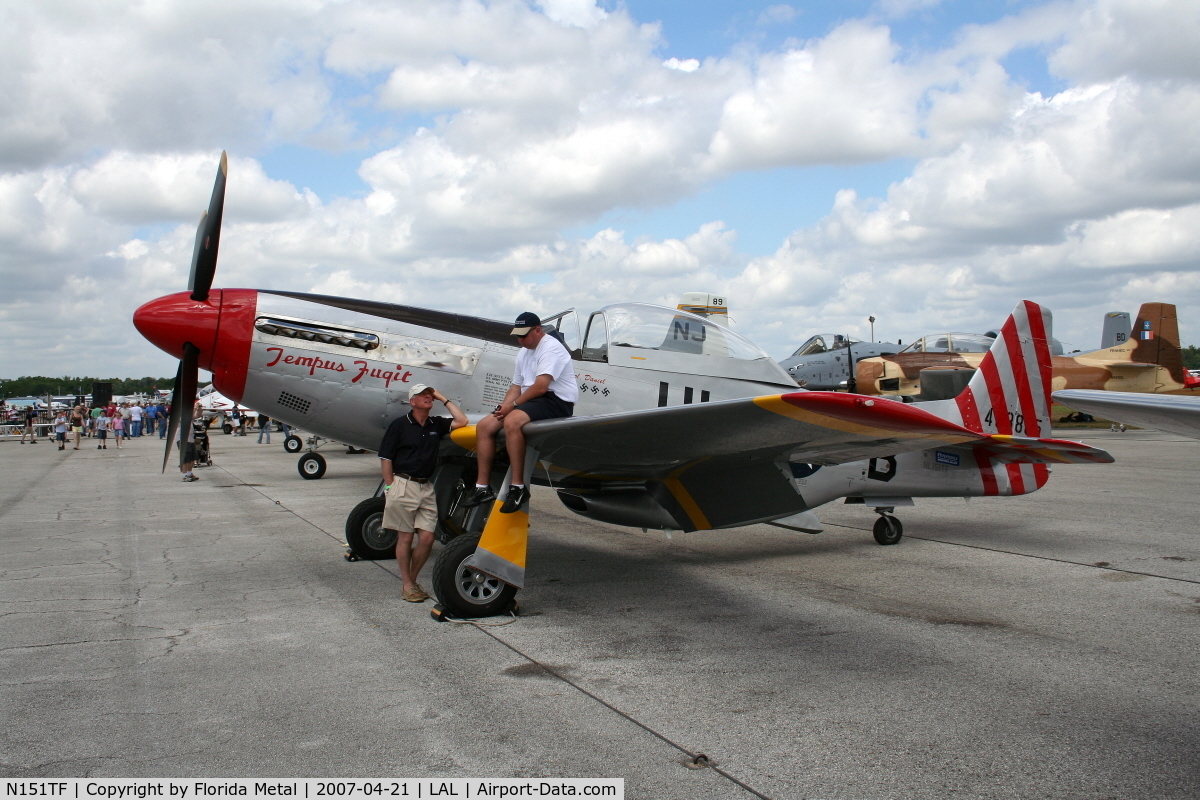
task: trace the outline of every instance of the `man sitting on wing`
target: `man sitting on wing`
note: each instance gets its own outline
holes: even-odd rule
[[[516,318],[512,332],[522,348],[516,357],[515,374],[504,399],[492,414],[477,423],[477,452],[478,474],[475,491],[466,505],[473,506],[495,500],[495,494],[488,483],[495,454],[495,436],[502,426],[512,471],[513,480],[500,513],[511,513],[519,509],[529,498],[529,489],[523,484],[525,449],[524,425],[531,421],[571,416],[579,392],[569,351],[561,342],[543,330],[540,318],[532,312],[525,312]]]

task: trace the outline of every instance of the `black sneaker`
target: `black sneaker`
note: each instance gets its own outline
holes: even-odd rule
[[[500,513],[509,514],[518,510],[530,499],[529,487],[523,486],[521,487],[510,487],[505,500],[500,509]]]
[[[496,498],[494,491],[490,486],[476,486],[474,490],[465,503],[462,503],[463,507],[472,507],[494,501]]]

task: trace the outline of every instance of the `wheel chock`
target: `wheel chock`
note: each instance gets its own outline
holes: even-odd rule
[[[433,620],[439,622],[458,621],[461,619],[453,614],[441,604],[435,604],[431,610],[430,615]],[[514,617],[519,616],[519,606],[515,599],[502,611],[495,616],[500,616],[506,614],[510,614]]]
[[[362,559],[351,549],[347,549],[344,555],[344,559],[349,562],[356,562]]]

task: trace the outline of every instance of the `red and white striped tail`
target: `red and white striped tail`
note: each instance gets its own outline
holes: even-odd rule
[[[1031,437],[1049,436],[1050,431],[1050,400],[1052,364],[1049,343],[1052,325],[1052,315],[1050,311],[1031,301],[1022,301],[1017,305],[965,390],[956,399],[964,427],[978,432]]]
[[[967,387],[956,399],[963,426],[976,432],[1034,438],[1048,437],[1051,433],[1050,404],[1052,365],[1049,343],[1052,333],[1052,313],[1033,301],[1022,301],[1017,305]],[[987,465],[980,463],[986,494],[1015,495],[1031,492],[1044,485],[1050,474],[1045,464],[1018,463]]]

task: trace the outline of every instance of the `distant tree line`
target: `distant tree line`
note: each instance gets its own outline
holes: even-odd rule
[[[118,378],[73,377],[67,376],[57,378],[41,376],[26,376],[14,379],[0,379],[0,397],[6,398],[15,397],[57,395],[91,394],[93,382],[111,382],[113,395],[123,395],[147,393],[153,389],[170,391],[173,387],[174,377],[160,378],[149,377],[124,379]]]
[[[104,381],[113,383],[113,395],[147,393],[154,389],[168,391],[173,388],[174,377],[113,378],[73,377],[67,376],[56,378],[41,376],[27,376],[9,380],[0,379],[0,398],[29,396],[42,397],[46,395],[72,395],[82,390],[81,394],[90,394],[93,382]],[[1200,369],[1200,347],[1189,345],[1182,348],[1182,359],[1185,369]]]

